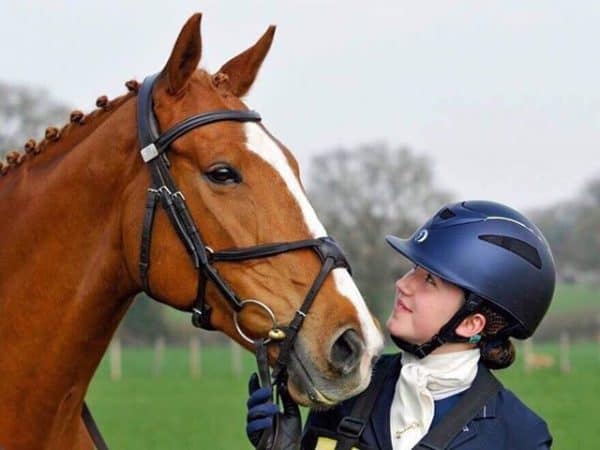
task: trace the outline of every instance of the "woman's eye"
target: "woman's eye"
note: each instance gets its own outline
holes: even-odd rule
[[[430,274],[428,273],[426,276],[426,282],[430,283],[434,285],[436,285],[436,283],[434,277]]]
[[[218,184],[237,184],[241,182],[241,176],[236,170],[229,166],[222,165],[211,169],[205,173],[206,177],[212,182]]]

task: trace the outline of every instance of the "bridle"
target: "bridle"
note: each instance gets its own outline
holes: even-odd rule
[[[206,304],[205,297],[207,282],[211,281],[232,309],[234,324],[241,337],[251,343],[255,342],[242,331],[237,316],[246,305],[253,304],[263,309],[272,321],[272,327],[267,337],[261,339],[263,344],[273,341],[279,341],[280,349],[274,368],[272,381],[281,382],[298,332],[317,294],[329,273],[336,268],[350,268],[340,247],[330,236],[290,242],[263,244],[251,247],[227,249],[215,252],[205,244],[187,207],[185,197],[177,187],[169,171],[170,164],[166,154],[171,143],[183,135],[197,128],[221,121],[258,122],[262,119],[257,112],[248,110],[219,110],[198,114],[187,118],[161,133],[153,109],[152,90],[159,74],[145,78],[139,90],[137,108],[138,137],[142,148],[140,152],[150,171],[151,185],[148,191],[142,233],[139,268],[144,291],[152,297],[149,275],[152,229],[157,203],[161,204],[171,223],[190,256],[198,275],[197,293],[192,312],[192,323],[198,328],[213,329],[210,322],[211,308]],[[288,325],[280,325],[271,309],[258,299],[241,299],[221,276],[214,265],[218,262],[235,262],[268,257],[301,249],[312,249],[320,258],[322,266],[303,302]]]
[[[214,329],[210,322],[211,309],[205,302],[206,287],[209,279],[232,308],[234,325],[242,339],[256,345],[256,355],[261,385],[274,385],[276,389],[284,388],[291,351],[303,322],[316,296],[328,275],[335,268],[351,269],[340,247],[330,236],[290,242],[263,244],[250,247],[228,249],[216,252],[205,244],[187,207],[184,195],[178,188],[169,171],[170,165],[167,154],[170,144],[180,137],[197,128],[222,121],[251,122],[261,122],[261,117],[257,112],[249,110],[219,110],[197,114],[187,118],[161,133],[153,108],[152,90],[160,73],[146,78],[139,88],[137,103],[137,125],[142,159],[148,165],[152,185],[148,188],[142,230],[139,267],[143,289],[150,296],[156,298],[151,292],[149,274],[152,231],[157,206],[159,202],[188,253],[198,274],[197,294],[192,311],[192,322],[194,326],[209,330]],[[255,299],[240,299],[219,273],[214,264],[218,262],[235,262],[268,257],[301,249],[312,249],[320,258],[322,265],[302,304],[288,325],[280,325],[271,309],[262,301]],[[253,340],[244,332],[239,324],[238,316],[244,307],[251,304],[263,309],[271,321],[272,327],[267,336]],[[97,448],[103,450],[108,448],[95,423],[87,406],[84,401],[82,417]],[[267,344],[271,341],[279,343],[279,353],[271,375],[268,365]],[[308,392],[309,397],[314,401],[314,393]]]

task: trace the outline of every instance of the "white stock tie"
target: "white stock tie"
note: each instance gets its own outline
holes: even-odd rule
[[[439,354],[433,354],[421,359],[407,353],[402,354],[402,369],[397,381],[394,396],[390,410],[390,429],[393,450],[411,450],[429,430],[434,416],[434,401],[446,398],[466,390],[470,387],[477,373],[477,365],[480,355],[479,348],[458,352]]]

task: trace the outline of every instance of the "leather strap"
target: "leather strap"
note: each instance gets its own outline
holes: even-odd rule
[[[399,358],[389,358],[375,368],[373,375],[373,379],[366,391],[359,395],[351,411],[350,415],[343,418],[339,423],[337,429],[338,438],[335,450],[349,450],[359,445],[360,438],[366,426],[374,408],[375,403],[378,397],[386,379],[391,373],[393,364],[398,362]]]
[[[278,380],[289,361],[291,350],[295,342],[299,330],[306,316],[308,310],[312,304],[321,286],[332,269],[334,265],[334,260],[328,257],[325,261],[319,274],[313,283],[301,307],[296,312],[294,317],[288,326],[283,328],[286,333],[286,337],[280,346],[280,350],[278,358],[275,365],[273,377]]]
[[[160,135],[158,123],[154,114],[152,94],[154,85],[160,74],[159,73],[146,77],[139,90],[138,97],[137,119],[139,140],[143,148],[153,143],[156,148],[157,156],[166,151],[172,142],[196,128],[222,121],[257,122],[261,120],[260,116],[256,111],[246,110],[218,110],[197,114],[187,118],[179,122],[161,134]]]
[[[97,426],[85,401],[84,400],[81,416],[84,423],[97,450],[108,450],[108,447],[101,434]]]
[[[139,267],[144,291],[148,293],[152,297],[149,281],[150,251],[151,245],[152,231],[156,207],[159,197],[158,191],[149,188],[147,196],[142,233],[142,244],[140,250],[140,258]]]
[[[242,249],[230,249],[222,250],[211,255],[211,262],[232,262],[272,256],[283,253],[295,250],[312,247],[315,248],[322,244],[322,240],[316,239],[309,240],[296,241],[289,243],[264,244]]]
[[[138,91],[137,108],[137,122],[138,138],[142,146],[148,145],[150,143],[154,142],[159,135],[159,127],[153,112],[153,102],[152,95],[153,87],[160,74],[161,73],[156,73],[145,78]]]
[[[313,247],[320,257],[323,264],[320,272],[317,276],[307,294],[303,303],[296,313],[293,320],[288,327],[287,336],[281,346],[278,358],[275,364],[274,377],[278,379],[282,370],[286,367],[289,360],[289,355],[295,341],[298,332],[309,310],[325,280],[331,271],[336,268],[345,268],[351,273],[350,267],[341,249],[334,239],[327,237],[323,237],[316,240],[320,241],[320,245]]]
[[[257,339],[255,342],[255,350],[260,387],[267,387],[271,386],[270,372],[269,370],[268,359],[267,346],[264,339]]]
[[[236,121],[241,122],[256,121],[260,121],[260,116],[257,112],[249,110],[250,111],[237,110],[233,111],[229,110],[218,110],[192,116],[176,124],[166,131],[156,140],[155,144],[159,153],[164,152],[173,141],[192,130],[206,125],[222,121]]]

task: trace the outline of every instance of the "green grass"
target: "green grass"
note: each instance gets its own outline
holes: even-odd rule
[[[579,310],[584,310],[600,312],[600,288],[586,285],[573,285],[559,284],[556,288],[554,296],[548,314],[558,314],[567,312],[571,312]]]
[[[230,352],[228,348],[205,348],[202,354],[202,376],[193,380],[188,375],[186,350],[169,348],[166,353],[163,370],[160,375],[152,375],[152,363],[153,355],[151,350],[126,350],[123,354],[123,379],[117,382],[110,381],[107,360],[102,362],[88,393],[88,402],[103,434],[112,449],[190,449],[223,449],[229,450],[250,448],[246,441],[245,428],[246,378],[256,365],[251,355],[244,352],[242,376],[232,374]],[[520,362],[509,369],[499,372],[505,386],[517,393],[522,400],[546,419],[555,438],[555,449],[595,449],[600,441],[600,428],[596,425],[600,411],[597,400],[600,389],[600,350],[597,344],[577,344],[572,349],[572,374],[562,374],[557,367],[537,370],[526,375]],[[557,345],[536,346],[536,351],[558,355]]]
[[[580,343],[571,347],[570,356],[572,371],[567,374],[560,373],[559,364],[559,346],[550,344],[536,345],[534,352],[554,355],[557,363],[555,367],[535,370],[531,373],[524,373],[521,348],[517,350],[517,362],[508,369],[497,372],[504,385],[518,395],[522,401],[544,418],[548,422],[551,433],[554,438],[554,449],[597,449],[600,441],[600,428],[597,424],[600,413],[599,395],[600,391],[600,346],[596,343]]]
[[[199,378],[191,379],[187,367],[187,350],[168,348],[165,355],[164,368],[159,375],[152,375],[153,354],[151,350],[127,350],[123,352],[123,378],[118,382],[109,381],[108,362],[105,358],[95,376],[88,394],[89,405],[103,435],[112,449],[191,449],[249,449],[245,435],[245,400],[247,396],[246,381],[255,364],[251,354],[243,353],[243,376],[236,376],[232,373],[230,352],[227,348],[219,349],[202,349],[202,372]]]

